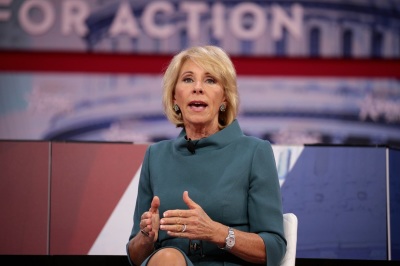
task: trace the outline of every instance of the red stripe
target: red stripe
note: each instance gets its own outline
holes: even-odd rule
[[[147,145],[124,143],[119,144],[103,143],[56,143],[52,143],[52,168],[51,187],[52,195],[51,200],[50,255],[87,255],[118,204],[140,166],[143,160]],[[129,236],[130,231],[124,233]],[[132,216],[134,206],[132,206]]]
[[[11,51],[0,51],[0,71],[35,72],[79,72],[102,73],[157,74],[162,73],[172,57],[171,55],[131,54],[91,53],[69,52],[33,52]],[[400,77],[400,59],[335,59],[293,58],[257,57],[231,56],[239,75],[293,76],[337,76],[341,77],[345,76],[352,77]]]

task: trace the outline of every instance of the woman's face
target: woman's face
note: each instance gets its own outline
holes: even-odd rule
[[[175,89],[174,99],[174,103],[178,105],[181,111],[185,127],[191,126],[198,127],[205,127],[211,130],[218,130],[218,120],[219,108],[222,103],[226,104],[223,87],[217,79],[188,58],[182,66],[178,78]]]

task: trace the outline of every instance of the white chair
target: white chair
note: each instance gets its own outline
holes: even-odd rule
[[[284,223],[284,231],[285,237],[287,241],[287,246],[286,253],[282,260],[280,264],[280,266],[294,266],[295,264],[296,256],[297,236],[298,224],[298,220],[296,215],[292,213],[285,213],[284,215],[283,213]]]

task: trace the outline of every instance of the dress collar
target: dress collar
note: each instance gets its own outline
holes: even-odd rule
[[[232,123],[220,131],[208,137],[193,141],[195,148],[196,154],[206,151],[214,150],[222,148],[230,144],[235,139],[244,135],[236,119]],[[177,139],[174,140],[174,148],[180,153],[192,155],[187,148],[186,132],[183,128]]]

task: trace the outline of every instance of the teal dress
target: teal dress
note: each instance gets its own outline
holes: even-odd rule
[[[133,238],[140,231],[139,224],[142,213],[149,210],[153,196],[157,195],[160,199],[160,218],[165,210],[176,209],[188,209],[182,198],[185,190],[189,192],[190,198],[200,205],[209,216],[213,220],[242,231],[258,233],[265,243],[267,258],[267,265],[272,266],[278,265],[286,250],[286,241],[284,237],[282,208],[279,182],[273,153],[270,142],[256,138],[244,135],[236,119],[227,127],[211,136],[195,141],[195,151],[193,155],[187,148],[186,134],[183,129],[177,139],[161,141],[149,146],[146,152],[142,166],[134,215],[134,225],[129,239]],[[165,232],[160,230],[156,248],[171,246],[179,248],[194,265],[250,265],[237,257],[209,242],[170,237]]]

